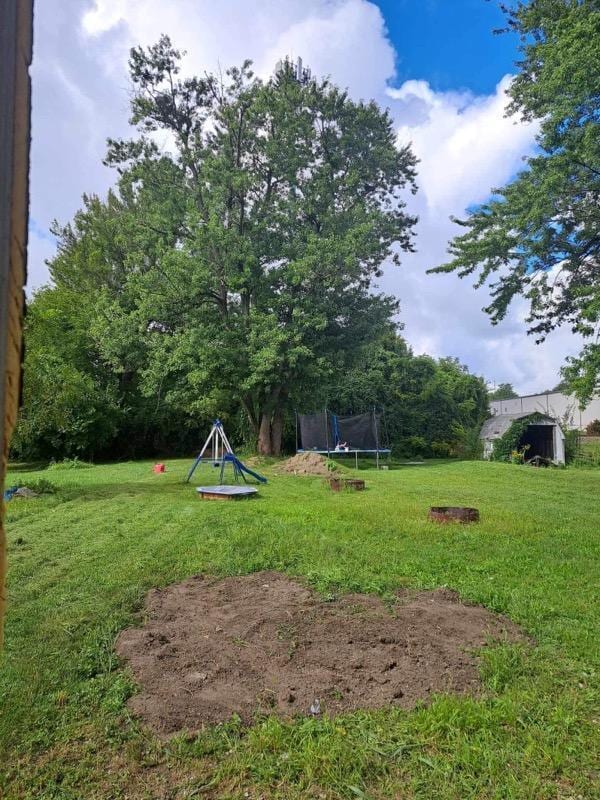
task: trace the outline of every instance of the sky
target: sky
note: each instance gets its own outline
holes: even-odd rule
[[[300,57],[318,76],[328,76],[357,99],[373,99],[391,111],[400,145],[410,141],[419,160],[418,194],[408,200],[409,210],[419,215],[415,254],[404,255],[401,266],[387,265],[377,288],[400,298],[404,335],[416,353],[455,357],[491,382],[510,382],[522,393],[540,392],[555,385],[565,357],[578,351],[580,343],[568,330],[555,331],[540,347],[526,333],[527,307],[519,300],[502,323],[493,327],[482,310],[487,300],[486,289],[473,290],[472,281],[452,275],[427,275],[425,270],[446,261],[447,244],[458,229],[450,219],[489,197],[490,190],[512,179],[535,146],[536,126],[505,117],[506,94],[518,55],[514,34],[493,34],[504,22],[495,0],[219,0],[40,0],[36,5],[34,36],[31,190],[28,293],[50,280],[45,262],[56,250],[49,229],[53,219],[66,224],[81,205],[83,193],[104,195],[116,175],[102,164],[107,137],[128,136],[129,84],[126,65],[130,46],[153,44],[162,33],[168,33],[176,46],[187,51],[183,68],[190,74],[224,68],[250,57],[259,76],[268,77],[281,56]]]

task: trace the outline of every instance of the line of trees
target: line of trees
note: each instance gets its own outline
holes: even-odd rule
[[[180,77],[180,54],[164,35],[155,46],[130,51],[133,140],[110,140],[106,162],[118,171],[117,183],[105,200],[90,195],[70,224],[53,226],[60,246],[49,267],[54,284],[35,294],[27,321],[25,405],[13,447],[18,457],[121,456],[193,450],[212,416],[220,416],[262,454],[278,455],[286,445],[292,408],[318,407],[319,398],[333,399],[342,411],[377,404],[386,406],[393,440],[402,447],[446,454],[459,451],[468,434],[484,417],[487,400],[483,384],[455,362],[414,357],[394,327],[397,300],[371,291],[385,260],[399,262],[399,253],[412,250],[415,218],[405,211],[405,194],[416,191],[416,160],[409,147],[397,148],[391,118],[374,103],[357,103],[327,81],[299,81],[288,64],[267,83],[255,78],[248,62],[223,76]],[[160,149],[156,141],[167,138],[168,149]]]
[[[93,299],[59,286],[41,290],[30,305],[27,321],[24,405],[12,446],[12,457],[26,459],[58,459],[77,456],[87,459],[131,458],[159,454],[189,454],[197,449],[215,415],[223,418],[234,442],[254,449],[257,438],[237,393],[223,391],[218,383],[209,394],[199,395],[194,392],[173,394],[158,387],[155,394],[146,388],[143,372],[117,370],[106,360],[94,334],[103,310]],[[282,449],[289,452],[294,446],[294,410],[313,411],[327,406],[341,413],[355,413],[375,407],[383,414],[382,430],[397,455],[446,456],[473,456],[479,453],[478,431],[489,410],[485,382],[453,359],[435,359],[425,355],[415,356],[392,321],[388,321],[387,329],[347,353],[340,351],[328,366],[328,379],[292,395],[282,419]]]

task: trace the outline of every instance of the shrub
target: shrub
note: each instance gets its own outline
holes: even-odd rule
[[[422,458],[424,454],[430,450],[424,437],[416,435],[408,437],[405,441],[405,452],[409,457]]]
[[[480,427],[467,428],[455,426],[454,430],[457,440],[452,449],[452,455],[467,460],[480,460],[483,456],[483,441],[480,437]]]
[[[60,470],[85,469],[95,466],[90,462],[82,460],[77,457],[73,458],[66,458],[59,462],[52,462],[47,469],[55,471]]]
[[[592,436],[600,436],[600,419],[595,419],[587,425],[586,430],[587,435]]]
[[[19,481],[14,484],[17,488],[26,488],[39,495],[46,494],[54,494],[56,491],[56,487],[51,482],[43,478],[35,480],[28,480],[27,482]]]
[[[41,478],[36,480],[27,482],[27,487],[38,494],[54,494],[56,491],[56,487],[49,481],[43,478]]]
[[[520,449],[516,449],[511,451],[509,459],[511,463],[518,464],[523,464],[525,461],[525,457],[530,445],[526,445]]]
[[[580,431],[576,429],[564,429],[565,439],[565,462],[568,464],[576,460],[580,454],[581,448],[580,435]]]

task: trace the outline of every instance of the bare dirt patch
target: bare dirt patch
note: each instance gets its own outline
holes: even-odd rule
[[[305,452],[297,454],[283,462],[278,466],[278,471],[284,473],[289,473],[297,475],[309,475],[326,476],[331,474],[331,471],[328,467],[327,460],[323,455],[313,452]]]
[[[328,603],[301,583],[277,572],[260,572],[249,576],[218,579],[197,576],[168,588],[151,590],[146,600],[147,621],[142,628],[124,630],[117,639],[117,652],[130,666],[141,691],[129,700],[130,708],[158,733],[166,736],[180,730],[194,731],[209,723],[219,723],[236,714],[249,723],[256,712],[276,712],[283,716],[317,713],[337,714],[359,708],[379,708],[393,705],[408,708],[438,692],[477,693],[480,687],[474,650],[492,639],[526,640],[516,625],[486,609],[461,603],[456,594],[448,590],[401,593],[391,609],[375,596],[349,595]]]

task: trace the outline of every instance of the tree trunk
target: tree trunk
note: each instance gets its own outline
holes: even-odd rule
[[[258,451],[260,455],[275,456],[281,456],[283,425],[283,410],[279,407],[271,411],[262,412],[258,435]]]
[[[258,454],[268,456],[272,455],[271,424],[271,412],[267,411],[261,415],[258,437]]]
[[[271,448],[273,456],[280,456],[281,454],[283,427],[283,412],[281,408],[277,408],[274,413],[271,424]]]
[[[260,420],[258,428],[258,451],[260,455],[279,456],[281,453],[282,438],[283,428],[283,409],[282,404],[287,396],[287,392],[280,386],[273,388],[267,401],[259,414]]]

